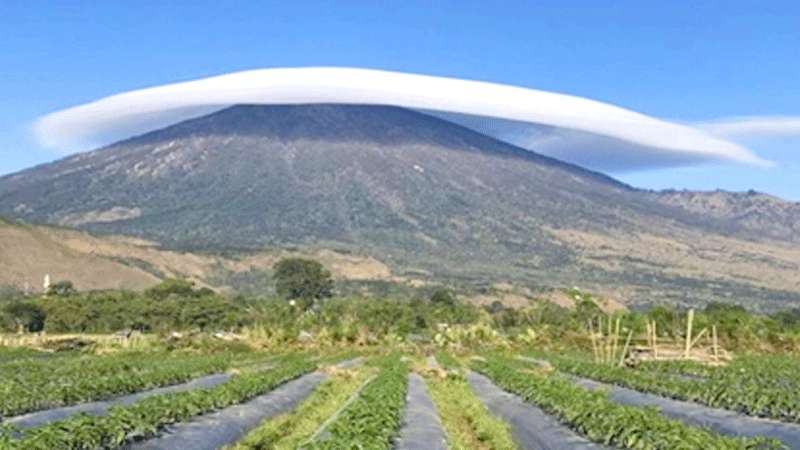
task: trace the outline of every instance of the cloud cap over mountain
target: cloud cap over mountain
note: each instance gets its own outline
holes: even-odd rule
[[[756,165],[770,164],[742,146],[703,130],[658,119],[609,104],[570,95],[485,82],[357,68],[263,68],[127,92],[53,113],[39,119],[33,127],[42,145],[64,149],[83,149],[159,128],[236,104],[347,104],[388,105],[423,110],[492,136],[541,153],[600,170],[621,171],[686,165],[709,161],[730,161]]]

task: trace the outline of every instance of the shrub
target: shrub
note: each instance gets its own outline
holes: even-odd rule
[[[70,281],[64,280],[51,284],[48,288],[46,293],[47,295],[62,296],[67,296],[75,294],[77,292],[72,282]]]
[[[456,298],[454,294],[451,290],[447,289],[440,288],[433,292],[430,298],[431,303],[439,305],[443,305],[450,306],[456,304]]]
[[[6,320],[13,324],[13,328],[20,329],[31,332],[41,331],[44,327],[46,316],[45,311],[38,305],[32,302],[26,301],[15,301],[5,306],[3,310]]]

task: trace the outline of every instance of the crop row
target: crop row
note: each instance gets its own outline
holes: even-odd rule
[[[320,428],[370,377],[374,373],[374,369],[359,368],[355,370],[335,371],[313,391],[311,395],[292,411],[267,420],[234,445],[228,448],[232,450],[257,450],[261,449],[290,450],[301,448],[303,443],[311,439]]]
[[[783,386],[775,381],[775,376],[752,368],[748,370],[740,366],[715,370],[711,378],[701,381],[662,376],[658,373],[635,370],[595,363],[591,361],[560,357],[551,355],[546,358],[559,370],[570,374],[676,399],[700,403],[708,406],[727,409],[749,415],[764,417],[791,422],[800,422],[800,391]]]
[[[670,375],[685,375],[708,378],[713,376],[717,368],[696,361],[686,360],[669,360],[665,361],[642,361],[635,369],[645,372]]]
[[[435,359],[440,366],[447,370],[458,369],[461,367],[461,364],[453,355],[446,351],[438,351],[435,355]]]
[[[727,383],[744,384],[752,383],[777,385],[786,389],[800,389],[800,360],[794,356],[780,355],[739,355],[732,363],[719,367],[714,367],[695,361],[646,361],[639,364],[636,370],[658,373],[688,375],[713,379],[723,380]]]
[[[482,450],[513,450],[517,448],[514,443],[509,425],[505,422],[492,415],[485,405],[480,401],[462,376],[450,373],[446,378],[442,379],[435,376],[426,377],[426,384],[446,432],[450,448]]]
[[[621,448],[646,450],[663,449],[748,449],[781,448],[779,443],[760,438],[732,438],[719,435],[704,429],[690,426],[678,421],[667,418],[653,409],[622,405],[612,402],[603,391],[591,391],[576,385],[558,373],[534,368],[515,360],[491,355],[485,362],[474,362],[474,368],[489,377],[502,388],[519,396],[557,418],[566,425],[596,442]]]
[[[378,360],[379,374],[360,391],[357,398],[345,408],[321,434],[319,438],[302,448],[311,450],[368,449],[372,450],[391,449],[392,440],[400,426],[405,403],[408,368],[397,353]]]
[[[87,450],[114,449],[129,441],[147,438],[156,434],[165,426],[186,420],[192,417],[246,401],[271,390],[277,386],[314,369],[316,365],[299,356],[290,356],[283,359],[277,368],[259,372],[246,372],[217,387],[153,396],[130,406],[112,408],[106,416],[76,416],[38,428],[26,431],[20,439],[14,439],[8,431],[0,433],[0,450]]]
[[[39,358],[43,359],[52,357],[58,354],[53,353],[48,353],[39,351],[24,347],[8,347],[0,346],[0,363],[7,364],[16,361],[20,361],[35,358]]]
[[[230,357],[223,355],[198,356],[194,355],[174,356],[167,354],[126,355],[97,358],[76,358],[72,360],[60,360],[61,366],[52,367],[48,364],[16,364],[13,369],[5,368],[0,381],[0,415],[9,416],[32,411],[102,399],[162,386],[184,382],[201,375],[223,371],[230,365]]]
[[[740,355],[729,365],[716,370],[713,375],[714,378],[738,384],[769,384],[797,392],[800,388],[800,360],[796,356],[780,355]]]

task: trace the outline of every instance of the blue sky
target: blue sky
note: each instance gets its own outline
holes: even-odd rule
[[[800,1],[710,1],[678,2],[632,1],[606,2],[504,2],[466,1],[228,2],[224,1],[118,2],[42,2],[3,0],[0,4],[0,175],[61,157],[57,152],[39,147],[29,130],[32,121],[44,114],[122,91],[253,68],[289,66],[354,66],[484,80],[584,96],[670,120],[693,122],[734,116],[771,115],[800,116]],[[721,163],[700,166],[613,175],[640,187],[744,190],[752,188],[800,201],[800,135],[744,141],[757,155],[777,162],[772,169]]]

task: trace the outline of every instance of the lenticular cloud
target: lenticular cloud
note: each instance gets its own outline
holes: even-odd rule
[[[35,131],[42,145],[64,149],[86,148],[159,128],[235,104],[309,104],[318,103],[391,105],[414,109],[443,118],[530,150],[596,169],[618,171],[684,165],[707,161],[730,161],[760,165],[768,164],[740,145],[703,130],[658,119],[615,106],[575,96],[485,82],[365,69],[343,68],[278,68],[247,71],[122,93],[44,116],[35,123]]]

